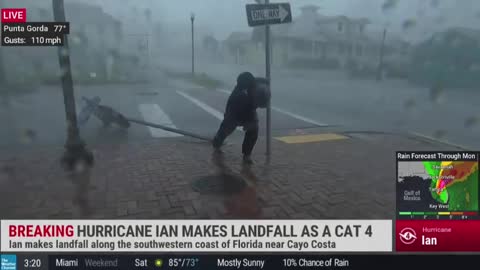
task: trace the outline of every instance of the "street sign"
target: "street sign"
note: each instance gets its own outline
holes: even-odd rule
[[[290,23],[292,20],[291,8],[289,3],[273,3],[271,4],[247,4],[246,6],[248,25],[252,27],[256,26],[276,24]]]
[[[292,23],[292,17],[291,8],[289,3],[271,3],[267,0],[255,0],[258,2],[262,1],[262,4],[247,4],[246,8],[248,24],[250,27],[261,26],[265,26],[265,61],[266,65],[265,72],[265,77],[268,82],[267,89],[270,95],[271,93],[271,88],[270,84],[271,80],[271,50],[270,25],[275,24]],[[266,148],[267,164],[270,160],[271,150],[271,107],[270,96],[268,104],[266,104]]]

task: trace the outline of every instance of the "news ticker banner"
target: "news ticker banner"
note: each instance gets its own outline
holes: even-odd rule
[[[0,229],[1,235],[1,251],[7,252],[169,252],[320,252],[392,252],[392,220],[386,220],[2,220]]]
[[[65,35],[70,33],[70,27],[68,22],[27,22],[27,10],[24,8],[8,8],[4,9],[1,9],[1,46],[63,46],[65,39]]]
[[[363,254],[359,255],[345,254],[318,255],[306,254],[243,254],[239,255],[225,254],[191,254],[187,255],[169,254],[113,254],[109,255],[63,254],[35,254],[1,254],[1,270],[39,270],[68,269],[72,270],[89,269],[144,270],[153,269],[157,270],[166,269],[256,269],[268,270],[291,269],[317,269],[321,268],[334,269],[382,269],[437,269],[457,269],[461,268],[474,269],[479,261],[480,255],[404,255],[382,254]]]

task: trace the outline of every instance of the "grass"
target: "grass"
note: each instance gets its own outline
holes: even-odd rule
[[[165,71],[165,74],[169,77],[174,78],[181,79],[202,87],[213,90],[224,86],[224,83],[221,81],[213,78],[205,73],[203,73],[192,75],[193,74],[187,72],[183,72]]]

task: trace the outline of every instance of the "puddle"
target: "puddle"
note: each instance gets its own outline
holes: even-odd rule
[[[203,177],[193,182],[192,186],[195,191],[202,194],[215,195],[231,195],[239,193],[247,187],[247,183],[239,176],[234,175],[230,174],[220,174],[218,175],[212,175]]]

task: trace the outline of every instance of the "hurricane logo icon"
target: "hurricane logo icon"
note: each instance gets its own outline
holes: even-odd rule
[[[404,228],[399,234],[401,242],[404,244],[409,245],[413,243],[414,243],[417,238],[415,230],[414,230],[411,228]]]

